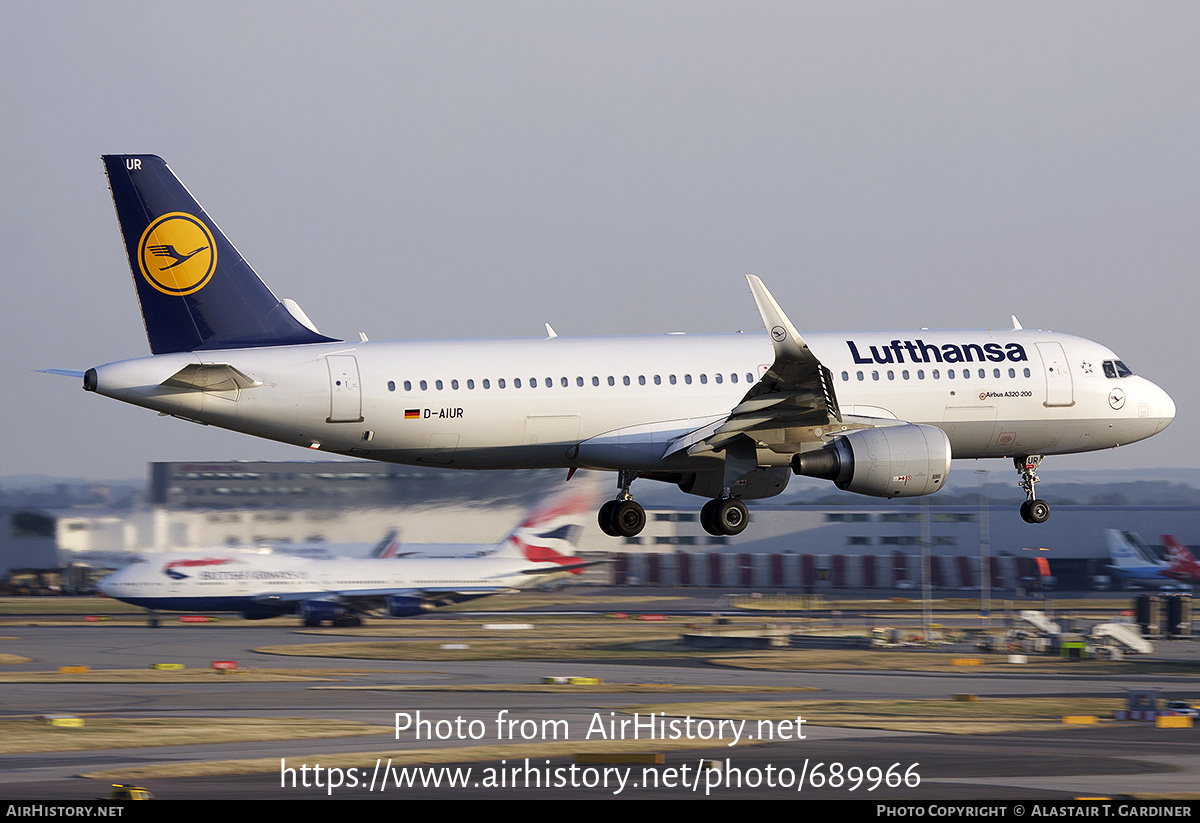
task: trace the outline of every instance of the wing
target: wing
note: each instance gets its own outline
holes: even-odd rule
[[[835,395],[832,375],[815,356],[760,279],[748,274],[748,281],[774,347],[775,359],[771,366],[727,417],[682,437],[669,445],[666,455],[685,450],[692,454],[708,451],[721,451],[732,441],[744,435],[755,441],[757,445],[782,453],[795,453],[804,442],[821,443],[832,427],[842,431],[852,427],[844,423]]]
[[[516,592],[520,590],[507,586],[486,586],[436,587],[416,588],[391,588],[372,590],[360,590],[283,593],[264,594],[254,599],[262,605],[278,610],[282,603],[316,603],[323,602],[335,605],[346,612],[362,615],[383,613],[398,617],[411,616],[447,606],[497,594]]]

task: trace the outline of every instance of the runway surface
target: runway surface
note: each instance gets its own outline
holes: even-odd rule
[[[88,799],[104,794],[104,786],[75,774],[161,763],[250,758],[281,758],[280,768],[268,774],[140,781],[164,798],[495,798],[636,797],[644,799],[695,797],[806,797],[913,800],[1048,799],[1088,794],[1177,793],[1200,784],[1200,730],[1156,730],[1144,724],[1117,724],[1043,732],[965,736],[803,726],[804,738],[758,744],[713,733],[705,748],[666,752],[666,765],[643,773],[642,766],[573,767],[565,752],[502,763],[489,759],[460,765],[469,773],[431,764],[403,772],[372,760],[345,767],[336,778],[314,767],[337,753],[433,749],[498,743],[500,720],[564,722],[577,751],[588,751],[587,735],[597,722],[629,717],[624,710],[649,703],[809,699],[939,698],[965,692],[987,696],[1123,696],[1127,688],[1157,686],[1167,694],[1197,697],[1196,677],[1061,677],[1014,674],[922,674],[887,672],[775,672],[726,669],[689,661],[650,660],[631,663],[577,661],[407,662],[285,657],[253,652],[257,647],[314,641],[290,627],[243,623],[222,627],[171,625],[158,629],[104,624],[0,627],[0,652],[31,657],[31,663],[5,665],[1,671],[50,671],[65,665],[87,665],[96,669],[141,668],[166,660],[204,669],[214,660],[236,659],[243,668],[352,669],[369,672],[339,684],[240,682],[234,677],[216,684],[5,684],[0,692],[3,719],[60,713],[117,717],[270,718],[289,717],[355,720],[386,728],[380,735],[322,740],[206,744],[200,732],[192,745],[82,752],[0,755],[0,800]],[[601,677],[607,682],[820,689],[816,692],[725,694],[593,694],[448,691],[388,692],[388,685],[532,684],[548,675]],[[416,715],[430,721],[474,721],[482,739],[416,740],[411,731],[395,736],[396,713]],[[720,778],[697,768],[703,759],[721,761]],[[885,785],[889,768],[893,779],[908,776],[907,785]],[[436,637],[437,621],[426,622]]]

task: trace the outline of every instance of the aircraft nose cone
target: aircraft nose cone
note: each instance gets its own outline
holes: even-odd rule
[[[1174,419],[1176,412],[1176,405],[1172,399],[1165,391],[1157,387],[1160,398],[1156,404],[1158,409],[1158,416],[1161,422],[1157,430],[1160,431],[1168,426]]]
[[[117,571],[103,578],[97,585],[97,589],[106,596],[116,598],[116,587],[114,584],[118,582],[122,575],[121,571]]]

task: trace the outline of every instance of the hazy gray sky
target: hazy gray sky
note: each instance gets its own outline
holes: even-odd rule
[[[760,331],[761,322],[742,275],[760,274],[802,332],[807,329],[1005,326],[1015,313],[1023,324],[1098,339],[1174,396],[1178,420],[1158,438],[1112,452],[1048,460],[1045,468],[1200,467],[1196,369],[1200,210],[1200,7],[1193,3],[401,2],[46,3],[0,2],[0,224],[5,446],[0,472],[135,478],[150,460],[307,458],[301,450],[185,423],[82,392],[77,381],[33,373],[43,367],[80,368],[149,353],[99,156],[104,152],[162,154],[277,294],[297,300],[326,334],[388,338],[540,335],[547,320],[562,334]]]

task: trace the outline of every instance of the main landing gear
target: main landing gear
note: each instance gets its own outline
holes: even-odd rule
[[[598,513],[598,525],[605,534],[615,537],[633,537],[641,533],[648,521],[644,508],[632,498],[629,487],[638,474],[632,471],[620,471],[618,477],[619,492],[616,499],[608,501],[601,506]],[[706,502],[700,511],[700,522],[705,531],[714,536],[730,536],[742,533],[748,524],[749,518],[747,507],[739,498],[723,497]]]
[[[747,508],[741,500],[733,498],[719,498],[708,501],[702,508],[700,514],[700,522],[705,531],[714,536],[730,536],[742,533],[745,529],[749,520]]]
[[[1037,476],[1037,470],[1045,455],[1030,455],[1025,457],[1014,457],[1014,465],[1021,478],[1019,485],[1027,493],[1027,500],[1020,507],[1021,518],[1027,523],[1038,524],[1046,522],[1050,515],[1050,505],[1045,501],[1036,498],[1035,486],[1040,480]]]
[[[643,529],[646,523],[646,514],[644,508],[632,498],[629,488],[637,473],[630,471],[620,471],[618,475],[618,483],[620,490],[616,499],[607,502],[601,506],[598,516],[598,524],[605,534],[616,537],[632,537],[638,535]]]
[[[342,614],[329,619],[330,626],[337,628],[354,628],[361,627],[364,622],[361,616],[354,614]],[[302,618],[302,625],[309,628],[321,626],[324,620],[313,617]]]

